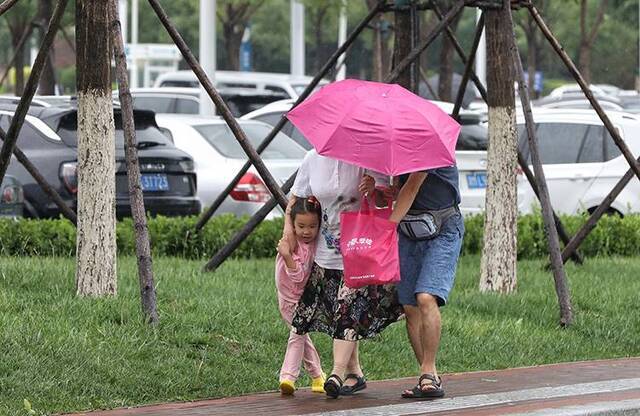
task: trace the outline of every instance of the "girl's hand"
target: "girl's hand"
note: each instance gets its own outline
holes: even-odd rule
[[[372,195],[375,189],[375,180],[372,176],[364,174],[362,178],[358,188],[358,189],[362,196],[368,195]]]
[[[279,240],[277,247],[277,250],[280,255],[284,257],[290,256],[291,254],[291,250],[290,245],[286,237],[284,237]]]

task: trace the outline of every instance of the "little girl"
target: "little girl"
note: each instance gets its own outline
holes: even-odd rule
[[[313,264],[316,246],[316,242],[322,214],[320,204],[314,196],[306,198],[298,198],[290,207],[290,213],[285,219],[294,230],[297,242],[295,249],[291,250],[290,243],[284,238],[280,240],[277,248],[278,254],[276,258],[276,283],[279,307],[282,317],[287,324],[291,325],[293,315],[300,297],[303,292]],[[312,392],[324,393],[324,387],[325,377],[321,367],[319,356],[308,334],[299,335],[292,331],[289,336],[287,348],[280,374],[280,381],[279,388],[282,394],[289,395],[293,394],[295,390],[295,382],[298,378],[301,362],[304,362],[305,368],[312,378]]]

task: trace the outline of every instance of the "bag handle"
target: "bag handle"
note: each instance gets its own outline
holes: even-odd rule
[[[371,199],[371,197],[367,195],[363,195],[361,198],[360,213],[369,215],[373,215],[373,210],[377,210],[375,203]],[[380,209],[383,210],[390,216],[392,212],[393,208],[393,202],[392,198],[387,198],[387,206]],[[379,190],[385,189],[382,187],[375,187]],[[373,205],[374,209],[371,209],[371,205]]]

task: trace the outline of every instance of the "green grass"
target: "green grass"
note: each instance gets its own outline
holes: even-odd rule
[[[275,389],[288,331],[280,320],[276,305],[272,260],[228,261],[215,275],[200,272],[203,263],[170,258],[157,258],[154,263],[161,323],[155,331],[141,324],[135,258],[119,259],[119,294],[115,299],[81,299],[74,296],[74,261],[69,259],[0,257],[0,414],[25,414],[23,400],[29,400],[37,414],[44,414],[233,395]],[[568,329],[558,328],[559,314],[551,273],[544,270],[544,261],[519,261],[518,293],[508,296],[478,294],[479,258],[471,255],[462,259],[450,306],[443,308],[443,335],[439,364],[441,372],[454,372],[522,366],[565,361],[640,355],[640,260],[636,258],[591,259],[582,267],[567,265],[576,323]],[[361,359],[368,378],[377,379],[414,375],[417,370],[404,330],[404,322],[388,328],[379,338],[361,344]],[[331,350],[328,336],[314,335],[326,371],[330,370]]]

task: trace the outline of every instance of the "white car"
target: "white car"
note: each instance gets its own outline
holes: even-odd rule
[[[247,160],[246,155],[233,134],[222,118],[191,115],[156,114],[157,123],[172,139],[176,147],[190,154],[193,158],[198,179],[197,194],[205,210],[218,197],[240,170]],[[215,213],[233,213],[237,215],[253,215],[270,199],[271,195],[255,168],[251,167]],[[298,169],[306,153],[305,149],[298,145],[285,134],[279,133],[261,155],[266,166],[279,184],[283,183]],[[272,127],[257,121],[241,121],[240,124],[255,149],[269,133]],[[271,213],[270,218],[283,214],[279,208]]]
[[[228,71],[215,71],[214,83],[217,88],[224,88],[226,87],[235,88],[239,87],[256,89],[260,91],[269,91],[282,94],[286,97],[297,99],[299,96],[311,82],[313,78],[306,76],[295,76],[290,74],[278,73],[254,72]],[[180,70],[182,71],[169,72],[162,74],[155,80],[154,87],[199,87],[200,85],[196,75],[190,70]],[[325,80],[321,80],[320,86],[329,82]]]
[[[581,212],[592,212],[605,198],[630,167],[594,110],[550,110],[534,109],[533,115],[536,126],[536,135],[553,208],[557,213],[574,214]],[[640,154],[640,119],[628,113],[608,111],[607,115],[636,159]],[[610,212],[622,214],[633,212],[640,212],[640,181],[634,178],[611,204]],[[520,133],[520,148],[525,158],[530,159],[530,154],[524,132],[524,115],[518,115],[517,120]],[[526,181],[523,185],[531,202],[526,204],[524,212],[531,212],[531,207],[539,204],[529,185]]]

